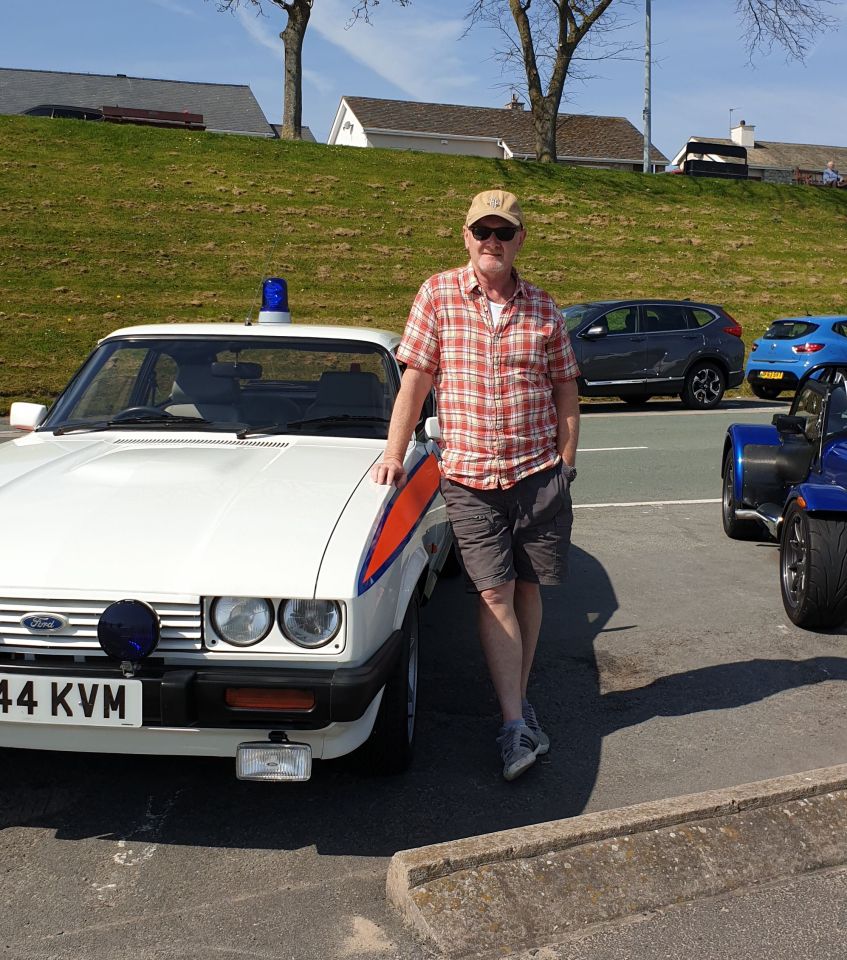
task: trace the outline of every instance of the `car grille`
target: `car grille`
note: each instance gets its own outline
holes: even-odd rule
[[[97,624],[102,613],[114,599],[90,598],[58,599],[46,597],[0,597],[0,649],[12,647],[60,653],[81,650],[100,649],[97,637]],[[199,651],[202,647],[202,611],[199,599],[165,600],[138,597],[155,608],[161,622],[161,636],[158,650],[162,652],[173,651]],[[56,633],[37,633],[29,630],[20,623],[21,619],[29,613],[51,613],[65,618],[69,624]]]

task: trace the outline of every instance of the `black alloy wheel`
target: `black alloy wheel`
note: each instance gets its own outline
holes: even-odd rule
[[[692,409],[711,409],[719,405],[726,389],[726,378],[724,373],[716,364],[705,361],[699,361],[692,366],[687,375],[680,397],[685,406]]]
[[[758,539],[761,532],[759,522],[752,520],[738,520],[736,516],[737,503],[734,490],[735,476],[735,468],[732,448],[727,453],[724,461],[722,495],[722,523],[725,534],[730,538],[738,540]]]
[[[836,627],[847,619],[847,521],[825,516],[810,515],[794,501],[789,507],[785,515],[780,543],[780,580],[783,603],[789,619],[796,625],[807,629]]]

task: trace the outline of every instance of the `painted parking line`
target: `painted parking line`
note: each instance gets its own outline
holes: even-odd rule
[[[610,452],[636,450],[646,450],[650,448],[647,446],[623,446],[621,447],[586,448],[578,447],[577,452],[581,453],[602,452]]]
[[[574,504],[573,509],[591,509],[611,507],[632,507],[655,506],[680,505],[717,504],[721,503],[721,498],[707,499],[673,500],[647,501],[621,502],[590,503],[592,504]]]

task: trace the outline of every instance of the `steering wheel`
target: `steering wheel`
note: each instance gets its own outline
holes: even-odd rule
[[[146,416],[154,416],[158,418],[172,418],[173,415],[164,410],[154,406],[139,405],[126,408],[114,415],[111,419],[115,421],[119,421]]]

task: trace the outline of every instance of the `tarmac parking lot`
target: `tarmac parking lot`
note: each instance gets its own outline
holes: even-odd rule
[[[387,861],[397,850],[828,766],[847,761],[847,640],[844,629],[824,634],[799,631],[782,614],[775,543],[766,541],[737,543],[725,538],[720,523],[720,451],[726,425],[733,420],[769,421],[774,410],[764,404],[736,402],[712,413],[683,412],[677,403],[652,402],[641,412],[610,403],[586,406],[574,494],[576,515],[569,582],[564,589],[548,589],[532,697],[553,743],[550,753],[514,784],[502,782],[496,747],[497,715],[461,580],[443,580],[424,612],[418,755],[408,775],[388,780],[366,779],[347,762],[318,764],[309,783],[275,786],[235,781],[231,761],[114,757],[0,751],[4,774],[0,795],[0,955],[20,960],[70,957],[97,960],[230,957],[277,958],[425,958],[435,954],[408,931],[384,900]],[[641,956],[633,945],[608,956]]]

